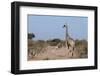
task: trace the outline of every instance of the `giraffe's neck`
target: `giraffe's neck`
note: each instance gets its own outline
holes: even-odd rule
[[[66,35],[65,39],[68,40],[69,37],[68,30],[66,27]]]

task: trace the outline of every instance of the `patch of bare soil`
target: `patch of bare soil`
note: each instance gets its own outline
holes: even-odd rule
[[[48,46],[44,51],[45,52],[43,52],[31,57],[32,58],[28,58],[28,60],[51,60],[64,59],[71,59],[72,57],[72,59],[76,58],[80,58],[80,54],[81,56],[80,51],[79,53],[76,49],[74,50],[67,49],[66,47],[59,48],[53,47]]]

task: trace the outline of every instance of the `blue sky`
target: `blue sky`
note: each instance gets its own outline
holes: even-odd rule
[[[66,22],[68,25],[68,32],[71,38],[76,39],[81,39],[79,40],[83,39],[87,40],[88,36],[87,33],[88,35],[88,18],[86,17],[70,16],[54,16],[38,15],[28,15],[28,32],[34,33],[35,34],[35,38],[33,39],[38,40],[45,40],[57,38],[61,39],[65,39],[65,28],[64,30],[63,26]]]

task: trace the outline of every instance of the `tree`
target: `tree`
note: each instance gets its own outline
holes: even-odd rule
[[[31,39],[35,37],[35,34],[33,33],[28,33],[28,39]]]

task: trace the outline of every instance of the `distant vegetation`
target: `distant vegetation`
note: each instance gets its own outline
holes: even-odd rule
[[[31,39],[35,37],[35,34],[33,33],[28,33],[28,39]]]
[[[51,46],[57,46],[57,44],[62,42],[62,40],[58,39],[53,39],[51,40],[47,40],[46,42]]]

